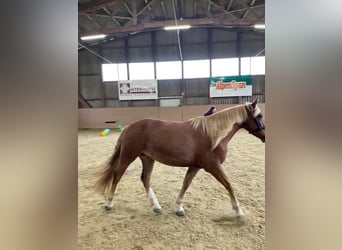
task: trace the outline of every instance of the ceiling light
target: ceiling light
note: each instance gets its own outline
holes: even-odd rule
[[[255,24],[254,27],[256,29],[265,29],[265,24]]]
[[[94,35],[81,37],[81,40],[89,40],[102,39],[106,37],[106,35],[104,34],[96,34],[98,35]]]
[[[192,27],[189,25],[176,25],[174,26],[166,26],[165,25],[164,30],[173,30],[188,29]]]

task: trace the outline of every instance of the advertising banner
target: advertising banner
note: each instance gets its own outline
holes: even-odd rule
[[[215,77],[211,78],[209,89],[210,97],[217,97],[238,96],[252,96],[252,77],[250,76],[229,76],[225,77]]]
[[[118,86],[119,100],[141,100],[154,99],[158,99],[157,80],[153,79],[154,80],[136,80],[118,81]]]

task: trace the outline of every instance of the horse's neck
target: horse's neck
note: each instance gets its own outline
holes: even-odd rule
[[[241,127],[241,125],[239,124],[234,124],[232,129],[222,140],[219,144],[220,144],[226,147],[228,143],[236,133]]]

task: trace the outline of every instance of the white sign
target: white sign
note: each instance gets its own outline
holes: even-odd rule
[[[154,99],[158,99],[158,97],[157,80],[153,79],[151,80],[136,80],[120,81],[118,82],[118,86],[119,100],[143,100]]]

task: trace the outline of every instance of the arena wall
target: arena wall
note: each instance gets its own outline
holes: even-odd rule
[[[124,126],[136,120],[144,118],[153,118],[158,119],[180,121],[184,121],[197,116],[203,115],[207,109],[213,105],[196,105],[192,106],[188,105],[187,106],[177,107],[136,107],[114,108],[91,108],[87,109],[83,108],[78,110],[78,127],[81,129],[112,128],[116,128],[119,124]],[[233,105],[215,105],[218,111]],[[265,117],[265,103],[260,103],[259,105]],[[115,121],[115,123],[106,123],[106,121]]]

